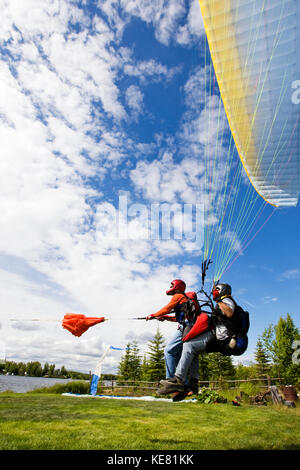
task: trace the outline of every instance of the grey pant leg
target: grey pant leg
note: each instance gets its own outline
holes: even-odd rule
[[[186,342],[183,342],[183,347],[181,357],[176,369],[175,374],[178,377],[183,381],[185,381],[189,368],[193,361],[194,357],[200,353],[205,351],[206,344],[209,342],[212,337],[212,332],[208,331]]]

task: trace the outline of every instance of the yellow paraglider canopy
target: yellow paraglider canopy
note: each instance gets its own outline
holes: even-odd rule
[[[235,144],[245,170],[252,184],[261,197],[270,204],[277,207],[297,206],[300,184],[300,150],[299,146],[300,130],[299,124],[300,106],[292,102],[292,85],[300,76],[300,62],[297,58],[300,50],[300,2],[289,0],[199,0],[210,51],[222,99]]]

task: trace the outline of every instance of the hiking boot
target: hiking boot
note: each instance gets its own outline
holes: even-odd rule
[[[175,402],[181,401],[185,399],[190,393],[190,389],[189,385],[184,385],[184,390],[181,392],[175,392],[172,396],[172,401]],[[191,393],[192,395],[192,392]]]
[[[160,387],[157,391],[161,394],[167,394],[175,392],[183,392],[184,390],[184,385],[182,381],[179,377],[174,376],[172,379],[164,380],[160,381]]]
[[[175,376],[172,378],[171,378],[160,380],[160,384],[164,386],[165,385],[170,383],[174,384],[178,384],[178,383],[183,385],[183,383],[181,379],[179,377]]]

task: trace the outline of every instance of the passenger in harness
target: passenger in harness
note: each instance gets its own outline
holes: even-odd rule
[[[231,285],[224,283],[220,283],[215,285],[212,291],[213,298],[217,305],[214,310],[212,316],[213,322],[212,327],[214,331],[214,339],[207,345],[206,352],[219,352],[226,356],[235,355],[237,356],[243,354],[247,348],[248,344],[248,339],[247,334],[249,327],[249,313],[244,311],[235,301],[231,295]]]
[[[195,328],[200,311],[200,308],[197,300],[197,296],[195,292],[189,292],[185,293],[186,285],[184,281],[177,279],[171,282],[170,289],[165,293],[173,297],[168,304],[156,313],[147,316],[146,320],[158,319],[162,321],[166,320],[178,323],[178,329],[173,337],[166,346],[164,352],[166,368],[166,379],[170,379],[174,376],[176,368],[181,356],[183,344],[182,340],[185,337],[189,338],[198,334]],[[185,376],[185,390],[190,389],[194,393],[198,393],[199,363],[197,354],[189,365],[190,373],[190,381]],[[176,315],[167,315],[173,312]]]

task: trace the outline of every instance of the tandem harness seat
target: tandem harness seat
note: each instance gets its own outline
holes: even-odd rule
[[[249,312],[245,311],[232,299],[235,304],[235,310],[232,318],[227,318],[218,307],[214,311],[212,314],[212,326],[214,333],[213,340],[206,346],[206,352],[219,352],[226,356],[232,356],[230,355],[238,356],[242,355],[247,350],[248,344],[248,338],[247,334],[250,326]],[[229,337],[223,340],[217,340],[215,333],[215,327],[220,324],[225,325],[230,333]]]

